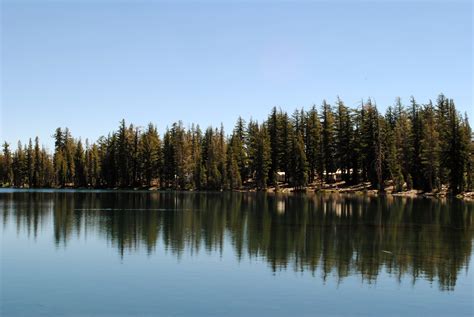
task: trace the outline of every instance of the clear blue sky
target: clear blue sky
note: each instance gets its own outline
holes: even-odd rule
[[[182,120],[185,125],[194,122],[203,126],[224,124],[229,133],[238,115],[263,120],[274,105],[292,112],[296,106],[308,108],[313,104],[320,105],[324,97],[332,104],[338,95],[350,106],[357,106],[362,98],[372,97],[382,111],[398,96],[407,104],[412,94],[422,104],[442,93],[454,99],[459,109],[467,112],[473,123],[473,6],[471,1],[321,1],[309,2],[237,1],[224,4],[206,1],[195,2],[121,1],[41,1],[3,0],[1,17],[1,120],[0,139],[13,142],[37,135],[48,148],[53,144],[51,136],[56,127],[68,126],[74,135],[93,140],[115,129],[122,118],[141,126],[153,121],[161,132],[174,121]]]

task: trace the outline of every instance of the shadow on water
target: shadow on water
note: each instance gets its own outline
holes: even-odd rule
[[[77,239],[84,233],[97,235],[118,250],[121,257],[126,256],[127,252],[144,252],[152,254],[159,242],[179,258],[186,251],[192,255],[201,251],[220,253],[227,246],[232,245],[233,251],[239,260],[245,257],[258,257],[265,260],[273,271],[289,269],[315,272],[318,268],[323,274],[323,279],[333,274],[339,279],[358,273],[367,282],[375,281],[379,273],[385,270],[395,278],[410,276],[414,284],[418,278],[438,282],[441,290],[454,290],[458,274],[468,268],[472,250],[474,204],[456,200],[413,199],[397,197],[375,197],[332,195],[274,195],[255,193],[182,193],[160,192],[104,192],[18,191],[0,193],[3,227],[16,225],[17,231],[33,238],[54,226],[55,245],[67,247],[69,239]]]

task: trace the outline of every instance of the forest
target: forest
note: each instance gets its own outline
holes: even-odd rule
[[[54,152],[50,153],[40,142],[38,137],[23,144],[19,141],[15,150],[5,141],[0,156],[0,182],[3,187],[35,188],[148,188],[184,190],[265,190],[270,187],[277,189],[284,186],[299,190],[318,188],[333,181],[333,175],[338,171],[342,184],[348,185],[369,182],[372,188],[383,192],[388,185],[396,192],[417,189],[426,192],[436,192],[445,188],[454,194],[473,190],[473,138],[467,115],[462,115],[457,111],[453,100],[440,94],[434,102],[419,104],[412,96],[409,105],[403,105],[399,97],[382,115],[372,100],[362,101],[359,107],[351,110],[339,97],[333,106],[323,100],[321,107],[312,106],[309,110],[297,109],[291,115],[275,106],[265,121],[260,123],[251,119],[247,122],[239,116],[230,136],[226,134],[222,125],[218,128],[209,127],[203,131],[197,124],[185,127],[181,121],[175,122],[160,136],[156,125],[151,123],[145,128],[121,121],[117,130],[92,143],[74,137],[68,128],[57,128],[54,133]]]

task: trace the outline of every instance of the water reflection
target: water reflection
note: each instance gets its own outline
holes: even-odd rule
[[[55,245],[67,247],[69,240],[94,235],[110,243],[123,257],[128,252],[146,252],[151,255],[159,242],[179,258],[185,252],[193,254],[204,250],[214,256],[230,245],[239,260],[246,256],[264,259],[273,271],[289,269],[315,272],[318,268],[323,274],[323,280],[332,275],[340,279],[358,273],[364,281],[373,282],[384,269],[395,278],[410,276],[414,284],[418,278],[438,282],[441,290],[454,290],[458,274],[469,267],[473,236],[473,204],[455,200],[406,199],[398,197],[373,198],[361,196],[321,195],[270,195],[255,193],[212,193],[106,192],[18,192],[0,193],[3,227],[16,226],[18,233],[35,238],[41,234],[48,234],[53,227]]]

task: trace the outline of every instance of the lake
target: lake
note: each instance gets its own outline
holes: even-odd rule
[[[39,190],[16,190],[2,189],[0,193],[2,251],[1,256],[1,316],[55,316],[59,315],[92,316],[310,316],[321,315],[472,316],[474,312],[473,274],[474,204],[454,199],[439,200],[435,199],[326,194],[204,193],[180,192]]]

